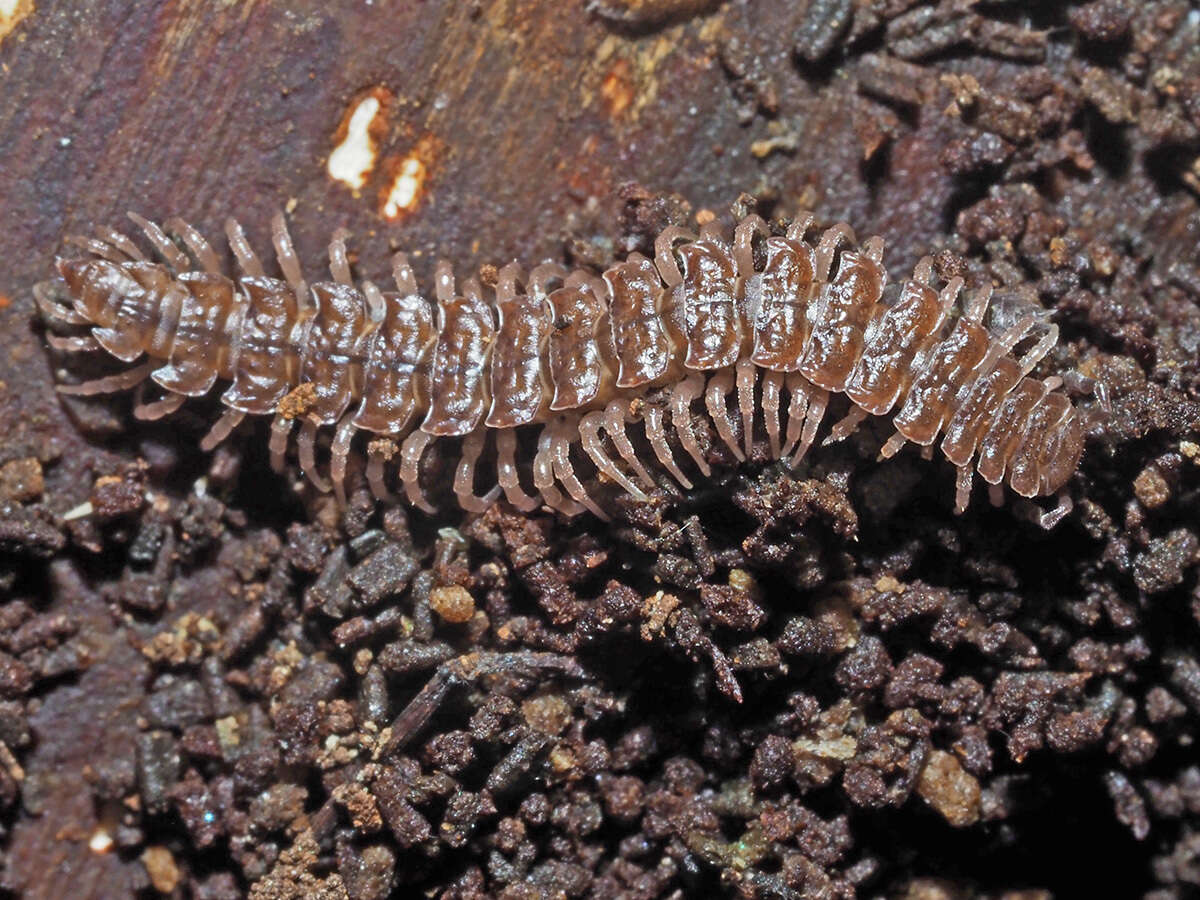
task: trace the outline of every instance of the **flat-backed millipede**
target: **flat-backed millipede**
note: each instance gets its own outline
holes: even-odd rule
[[[741,461],[763,437],[771,457],[797,464],[813,444],[832,393],[844,393],[852,405],[825,441],[844,440],[866,417],[891,415],[895,432],[880,451],[887,459],[909,441],[931,450],[935,440],[958,470],[956,510],[967,508],[974,471],[990,484],[997,503],[1004,482],[1023,498],[1060,493],[1057,508],[1041,516],[1048,528],[1071,508],[1063,488],[1077,467],[1085,443],[1081,421],[1056,376],[1039,381],[1029,374],[1057,341],[1057,327],[1032,313],[996,334],[983,325],[992,289],[977,290],[956,310],[962,278],[934,287],[934,265],[928,256],[886,303],[881,237],[856,247],[852,229],[839,223],[810,242],[811,215],[775,232],[756,214],[740,220],[731,240],[713,223],[696,235],[672,226],[656,237],[653,260],[636,252],[599,274],[544,263],[526,275],[516,262],[501,268],[491,288],[472,277],[458,287],[448,263],[437,263],[434,306],[422,296],[405,255],[392,259],[393,292],[352,280],[343,231],[334,234],[328,250],[333,281],[306,282],[282,214],[274,219],[271,233],[283,279],[268,276],[236,221],[226,222],[227,238],[242,274],[231,279],[206,239],[178,218],[159,225],[130,214],[163,261],[153,261],[129,237],[104,227],[92,238],[69,238],[85,255],[56,260],[57,276],[34,289],[39,309],[51,323],[90,327],[90,334],[46,336],[54,348],[70,351],[104,350],[125,363],[146,359],[126,372],[58,389],[66,394],[89,395],[142,387],[148,377],[166,393],[134,406],[137,418],[158,419],[225,380],[224,412],[200,444],[205,451],[217,446],[248,415],[271,415],[271,463],[280,470],[297,420],[299,466],[319,490],[334,489],[342,502],[348,455],[357,430],[371,432],[366,477],[376,497],[388,498],[386,462],[399,452],[399,480],[411,504],[430,511],[421,483],[421,457],[437,438],[461,438],[453,488],[462,507],[478,512],[503,494],[515,507],[607,516],[576,471],[580,464],[639,499],[670,478],[685,489],[712,469],[693,428],[693,404],[702,404],[719,440]],[[482,498],[476,494],[476,467],[490,435],[495,434],[495,483]],[[333,426],[329,478],[319,473],[314,443],[322,427]],[[532,460],[520,458],[518,435],[527,426],[539,428]],[[659,465],[646,467],[647,446]]]

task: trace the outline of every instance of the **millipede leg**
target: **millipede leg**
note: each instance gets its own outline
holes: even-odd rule
[[[172,392],[168,392],[165,396],[158,400],[149,402],[141,402],[140,397],[133,407],[133,416],[140,421],[154,421],[165,417],[177,411],[187,399],[186,395]]]
[[[272,238],[280,268],[286,280],[296,297],[298,303],[303,307],[308,304],[307,285],[303,277],[302,271],[283,213],[277,213],[271,220]]]
[[[461,507],[470,512],[481,513],[494,503],[501,493],[500,485],[493,486],[484,497],[475,496],[474,489],[475,468],[484,447],[488,431],[480,428],[465,436],[462,446],[462,455],[455,474],[453,489]]]
[[[439,303],[449,303],[454,299],[456,292],[456,283],[452,268],[447,260],[438,260],[435,265],[434,282],[435,297]]]
[[[1045,530],[1049,530],[1053,528],[1066,516],[1073,510],[1073,500],[1064,490],[1057,495],[1057,504],[1054,509],[1042,512],[1037,519],[1039,525]]]
[[[544,298],[555,289],[551,286],[562,284],[568,276],[567,270],[562,266],[556,263],[542,263],[531,270],[527,280],[525,290],[528,295]],[[511,263],[517,273],[521,268],[515,263]]]
[[[368,316],[368,320],[372,326],[372,330],[379,329],[386,317],[386,301],[378,287],[368,280],[363,280],[361,287],[361,291],[365,300]]]
[[[570,460],[570,442],[565,433],[565,423],[560,421],[555,427],[552,437],[552,450],[556,477],[561,481],[570,496],[578,503],[604,521],[609,521],[609,517],[595,504],[579,481]]]
[[[55,386],[58,393],[70,396],[90,396],[115,393],[133,388],[144,380],[157,365],[157,361],[152,361],[123,372],[72,385],[59,384]]]
[[[628,406],[620,400],[609,403],[604,412],[604,427],[623,460],[630,466],[646,488],[652,491],[657,486],[642,463],[638,458],[625,430]]]
[[[806,213],[795,218],[787,230],[786,237],[790,240],[803,241],[805,235],[813,223],[814,217],[811,213]]]
[[[164,222],[164,227],[182,238],[184,243],[204,270],[210,274],[221,274],[221,263],[212,247],[204,237],[189,223],[178,217],[172,217]]]
[[[740,278],[748,278],[755,274],[753,244],[755,235],[759,234],[765,237],[770,236],[770,231],[761,217],[756,214],[751,214],[740,221],[734,230],[733,253],[737,273]]]
[[[1020,343],[1036,324],[1037,320],[1031,314],[1022,318],[998,337],[993,340],[985,357],[977,366],[975,370],[982,377],[992,371],[1000,358],[1007,355]],[[1053,326],[1054,339],[1057,339],[1057,327]]]
[[[691,403],[704,392],[704,376],[694,372],[674,387],[670,398],[672,423],[681,444],[697,465],[703,475],[707,477],[711,475],[711,468],[705,459],[692,429],[690,410]]]
[[[786,435],[781,458],[790,456],[801,438],[803,426],[808,409],[811,394],[814,389],[803,377],[797,374],[790,374],[785,381],[789,392],[789,400]]]
[[[346,415],[338,425],[331,446],[330,477],[339,506],[344,508],[346,504],[345,479],[348,458],[352,441],[356,430],[352,415]]]
[[[121,251],[128,259],[141,262],[145,261],[145,256],[137,245],[127,236],[108,226],[102,226],[96,229],[98,237]]]
[[[46,332],[45,340],[53,349],[64,352],[92,352],[102,349],[95,337],[91,335],[86,335],[65,337]]]
[[[1048,352],[1056,345],[1059,333],[1057,324],[1049,323],[1047,327],[1047,333],[1027,352],[1018,360],[1023,375],[1028,375]]]
[[[969,465],[957,467],[955,506],[955,514],[963,514],[969,505],[973,479],[973,470]]]
[[[265,272],[261,263],[251,246],[241,225],[233,217],[225,220],[225,230],[228,242],[242,270],[247,276],[256,277],[263,277]]]
[[[400,479],[404,487],[406,496],[410,504],[428,513],[434,513],[435,510],[425,497],[420,485],[419,472],[419,463],[425,449],[433,441],[434,436],[417,429],[406,438],[401,449]]]
[[[675,460],[665,432],[664,423],[664,413],[661,407],[654,405],[648,405],[645,410],[643,418],[645,425],[647,439],[659,462],[678,482],[684,489],[691,489],[694,484],[682,473]]]
[[[679,241],[695,241],[695,234],[680,226],[668,226],[658,236],[654,244],[655,256],[654,262],[660,276],[667,286],[671,288],[681,283],[683,278],[674,255],[674,242]]]
[[[876,235],[868,239],[862,246],[861,251],[863,256],[878,264],[882,262],[884,250],[884,239],[880,236]]]
[[[963,318],[976,323],[981,323],[991,299],[994,290],[991,284],[987,283],[973,294],[967,303],[963,313]]]
[[[933,330],[941,329],[962,289],[964,282],[962,276],[953,276],[939,294],[939,316]]]
[[[399,450],[397,446],[391,439],[381,438],[368,442],[368,461],[366,471],[367,482],[374,497],[381,502],[394,503],[395,497],[386,486],[385,475],[385,464],[392,459]]]
[[[294,420],[277,414],[271,425],[269,443],[270,463],[273,470],[277,472],[285,471],[285,459],[289,438],[294,425]]]
[[[847,415],[833,426],[830,433],[822,443],[823,446],[841,441],[850,436],[869,415],[867,411],[857,406],[852,406]]]
[[[904,445],[907,440],[901,433],[896,431],[880,449],[879,459],[888,459],[895,455]]]
[[[742,419],[744,452],[747,458],[752,456],[755,408],[754,401],[754,390],[757,377],[757,367],[748,359],[742,359],[735,366],[738,404]]]
[[[1101,411],[1105,417],[1111,417],[1113,410],[1111,395],[1106,383],[1098,379],[1093,381],[1092,390]]]
[[[745,456],[737,443],[733,428],[733,424],[729,416],[726,400],[728,393],[733,387],[733,375],[728,372],[720,372],[709,379],[705,393],[706,408],[722,440],[730,449],[738,460],[744,460]]]
[[[349,236],[348,230],[344,228],[338,228],[332,235],[328,250],[330,262],[330,270],[336,282],[345,285],[352,285],[351,273],[346,250],[346,241]]]
[[[202,452],[209,452],[214,449],[228,437],[232,432],[243,420],[246,414],[242,411],[233,409],[226,409],[222,415],[213,425],[200,442],[200,448]]]
[[[178,273],[187,271],[192,267],[187,257],[167,236],[158,225],[130,211],[127,216],[144,232],[151,243],[167,263]]]
[[[122,264],[129,261],[125,255],[115,248],[109,246],[106,242],[90,237],[78,235],[69,235],[64,238],[63,243],[79,247],[98,257],[117,264]]]
[[[402,296],[410,296],[418,293],[418,287],[415,276],[407,255],[402,252],[397,252],[392,259],[392,276],[397,289]]]
[[[815,259],[815,273],[814,280],[821,283],[828,282],[831,274],[834,257],[838,246],[842,241],[852,245],[856,239],[853,231],[846,223],[840,223],[831,227],[825,231],[816,250]]]
[[[83,326],[91,324],[91,320],[85,315],[75,309],[53,304],[52,307],[39,306],[42,313],[47,319],[69,325]]]
[[[569,516],[576,516],[584,510],[582,506],[564,497],[555,484],[552,432],[552,425],[545,425],[539,435],[537,450],[533,463],[533,476],[534,484],[546,505]]]
[[[36,305],[43,318],[71,325],[90,325],[90,319],[78,311],[59,304],[51,292],[55,285],[61,282],[40,282],[33,286],[32,291]]]
[[[813,395],[806,414],[800,444],[790,461],[790,465],[795,466],[801,461],[814,441],[817,431],[826,411],[829,395],[828,391],[813,387]]]
[[[771,458],[778,459],[782,457],[782,453],[780,437],[780,396],[783,377],[781,373],[768,370],[764,374],[762,382],[762,402],[765,426],[767,433]]]
[[[521,488],[516,458],[517,443],[515,429],[508,428],[497,431],[497,481],[509,503],[524,513],[534,512],[541,504],[538,499],[527,494]]]
[[[299,460],[302,471],[317,490],[323,493],[329,492],[331,488],[330,482],[322,477],[317,469],[315,457],[315,443],[318,429],[321,424],[316,418],[306,417],[302,422],[300,432],[297,443]]]
[[[605,414],[601,411],[594,411],[584,416],[579,425],[580,442],[584,450],[596,466],[604,475],[617,484],[627,493],[642,501],[648,499],[641,489],[621,472],[607,454],[599,434],[600,430],[606,427]]]

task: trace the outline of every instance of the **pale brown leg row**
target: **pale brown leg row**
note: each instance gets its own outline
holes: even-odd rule
[[[814,441],[818,429],[827,407],[829,395],[827,391],[813,386],[813,396],[806,415],[800,444],[791,460],[791,465],[795,466],[801,461]]]
[[[183,404],[187,398],[185,395],[172,392],[168,392],[164,397],[155,401],[145,402],[137,401],[133,407],[133,416],[140,421],[154,421],[165,417],[177,411]]]
[[[510,428],[498,430],[496,438],[497,446],[497,480],[509,503],[521,511],[527,513],[532,512],[540,506],[539,500],[525,493],[521,488],[516,460],[516,452],[517,444],[515,430]]]
[[[738,460],[745,460],[744,455],[736,440],[732,422],[729,417],[726,398],[733,385],[734,378],[730,372],[720,372],[709,379],[705,394],[706,408],[722,440],[730,449]]]
[[[130,211],[127,215],[142,230],[158,252],[177,273],[187,272],[191,267],[186,255],[174,245],[158,225]]]
[[[94,352],[103,348],[93,335],[85,335],[64,337],[49,332],[45,334],[45,341],[54,349],[61,352]]]
[[[351,445],[356,429],[352,422],[352,415],[347,414],[338,424],[331,447],[330,476],[339,507],[344,508],[346,504],[345,479],[348,459]]]
[[[609,521],[609,517],[592,500],[577,478],[570,460],[570,440],[564,432],[564,424],[560,421],[556,426],[552,438],[554,469],[557,478],[564,486],[571,497],[603,521]]]
[[[59,282],[41,282],[33,286],[32,291],[37,308],[44,318],[72,325],[91,325],[90,319],[76,310],[60,305],[50,291]]]
[[[302,309],[308,306],[307,286],[304,280],[301,267],[282,213],[277,213],[272,219],[271,225],[273,242],[279,266]]]
[[[692,241],[696,239],[695,234],[680,226],[670,226],[663,230],[656,239],[654,247],[655,255],[654,262],[660,276],[668,288],[672,288],[682,282],[682,274],[674,257],[673,247],[676,241]]]
[[[594,411],[584,416],[579,425],[580,444],[596,466],[604,475],[638,500],[646,500],[646,496],[639,487],[630,480],[616,465],[608,455],[599,434],[600,430],[605,427],[605,414],[601,411]]]
[[[221,444],[243,420],[246,414],[239,410],[227,409],[214,424],[200,442],[200,448],[202,452],[209,452]]]
[[[108,226],[97,227],[96,233],[103,240],[117,248],[130,259],[139,262],[146,261],[145,256],[141,250],[129,237]]]
[[[434,436],[417,429],[406,438],[401,449],[400,479],[404,487],[406,496],[410,504],[428,513],[434,513],[435,510],[425,497],[420,485],[419,474],[420,460],[426,448],[433,441]]]
[[[962,514],[967,508],[969,504],[973,478],[973,469],[968,465],[957,468],[955,507],[955,514]]]
[[[895,455],[905,444],[908,440],[897,430],[880,449],[879,459],[888,459]]]
[[[743,359],[736,364],[736,379],[738,404],[742,419],[743,435],[743,446],[746,457],[750,457],[752,453],[755,410],[755,404],[754,389],[757,376],[757,367],[748,359]]]
[[[1073,502],[1070,496],[1064,490],[1057,495],[1057,504],[1054,509],[1041,513],[1038,519],[1038,524],[1045,530],[1051,530],[1065,517],[1073,510]]]
[[[821,444],[824,446],[841,441],[850,436],[869,415],[867,411],[857,406],[852,406],[847,415],[833,426],[830,433]]]
[[[461,457],[455,475],[453,488],[460,506],[467,511],[479,513],[485,511],[499,497],[501,490],[499,485],[493,486],[482,498],[474,494],[475,468],[484,447],[488,430],[480,428],[467,435],[463,440]]]
[[[55,386],[58,393],[70,396],[91,396],[116,393],[133,388],[144,380],[158,366],[158,361],[152,361],[123,372],[72,385],[59,384]]]
[[[533,464],[533,474],[534,484],[546,505],[568,516],[574,516],[583,512],[583,507],[563,496],[555,484],[552,433],[552,425],[546,424],[538,436],[538,445]]]
[[[753,255],[753,240],[756,233],[766,237],[771,233],[762,218],[755,213],[744,218],[735,228],[734,237],[733,253],[737,272],[740,277],[747,278],[755,274]]]
[[[788,374],[786,382],[789,393],[789,403],[787,415],[786,435],[782,452],[781,458],[790,456],[801,437],[804,422],[809,405],[810,393],[813,389],[803,377],[797,374]]]
[[[285,467],[285,460],[289,438],[294,425],[294,420],[278,414],[272,422],[269,443],[270,463],[273,470],[277,472],[283,472]]]
[[[399,450],[394,442],[386,438],[380,438],[369,442],[368,447],[368,459],[366,471],[366,477],[373,496],[378,500],[385,503],[393,503],[397,500],[387,487],[385,479],[385,464],[392,459]]]
[[[617,400],[610,403],[605,410],[605,429],[622,459],[632,468],[639,479],[647,489],[654,490],[656,484],[642,463],[638,458],[625,430],[628,406],[623,401]]]
[[[322,477],[317,469],[315,457],[315,443],[320,422],[314,418],[306,417],[302,422],[299,436],[297,441],[298,453],[301,470],[318,491],[325,493],[331,491],[331,485],[329,481]]]
[[[243,271],[247,276],[262,277],[265,273],[260,261],[250,245],[243,228],[236,220],[230,218],[225,221],[225,229],[228,242]]]
[[[221,275],[221,266],[220,261],[209,243],[191,224],[177,217],[172,217],[164,222],[165,228],[180,236],[185,244],[204,270],[209,274]]]
[[[665,432],[664,423],[664,411],[660,407],[651,405],[647,407],[644,416],[647,440],[661,465],[686,489],[691,489],[694,485],[683,473],[678,466],[674,457]]]
[[[80,235],[69,235],[62,240],[64,244],[76,246],[87,251],[93,255],[117,264],[123,264],[129,261],[125,255],[117,249],[98,239]]]
[[[703,475],[707,477],[711,475],[711,468],[705,459],[692,429],[690,410],[691,402],[704,392],[704,377],[698,373],[693,373],[676,385],[671,394],[671,413],[672,423],[681,444],[695,462]]]
[[[764,374],[762,382],[762,404],[771,458],[776,459],[781,458],[782,454],[780,435],[780,394],[784,376],[780,373],[768,370]]]
[[[348,229],[340,228],[333,233],[328,250],[330,261],[330,271],[335,281],[344,285],[352,285],[351,272],[347,256],[345,241],[349,235]]]

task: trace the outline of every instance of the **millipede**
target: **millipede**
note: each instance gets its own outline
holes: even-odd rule
[[[240,274],[229,275],[209,241],[180,218],[157,224],[130,213],[154,254],[111,227],[65,240],[83,254],[57,258],[54,278],[33,288],[52,348],[73,352],[104,351],[132,368],[57,390],[69,395],[95,395],[137,389],[136,418],[160,419],[223,382],[223,412],[199,444],[205,452],[217,447],[247,416],[272,416],[269,445],[272,467],[282,471],[294,431],[299,467],[316,488],[346,500],[347,463],[357,432],[368,432],[366,480],[377,499],[390,501],[392,469],[409,504],[433,513],[422,479],[422,458],[439,438],[458,439],[452,489],[463,509],[479,512],[501,497],[525,513],[539,508],[609,518],[593,484],[606,481],[640,501],[659,489],[687,490],[713,469],[695,430],[696,406],[734,459],[747,460],[759,440],[772,457],[794,468],[812,447],[833,395],[844,394],[850,409],[829,431],[825,444],[845,439],[869,416],[890,416],[894,432],[882,445],[880,458],[891,458],[908,442],[931,452],[936,441],[957,472],[955,512],[967,509],[976,472],[999,504],[1005,483],[1021,498],[1058,495],[1057,506],[1040,517],[1049,528],[1072,508],[1065,488],[1084,452],[1084,427],[1059,375],[1039,379],[1030,374],[1058,341],[1058,328],[1039,309],[1000,329],[983,324],[993,289],[965,290],[961,276],[939,279],[931,257],[922,258],[899,289],[886,292],[882,237],[859,244],[846,223],[816,233],[811,214],[774,227],[755,214],[741,217],[731,234],[712,221],[695,233],[674,225],[657,234],[651,257],[635,251],[599,274],[546,262],[528,272],[512,261],[488,279],[457,280],[447,262],[436,263],[432,304],[422,293],[405,254],[392,257],[393,291],[353,279],[344,229],[333,233],[328,250],[331,281],[307,282],[282,213],[270,227],[281,278],[268,275],[241,226],[230,218],[224,229]],[[332,428],[327,474],[317,460],[318,435]],[[483,475],[480,458],[495,459],[493,475]],[[147,381],[162,393],[146,400]]]

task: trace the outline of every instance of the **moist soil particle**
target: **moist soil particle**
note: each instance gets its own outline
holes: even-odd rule
[[[374,4],[213,4],[148,11],[135,0],[36,5],[0,43],[0,260],[0,897],[45,898],[680,898],[1188,898],[1200,889],[1200,322],[1200,18],[1184,0],[1026,4],[875,0],[764,4],[685,1]],[[877,461],[887,425],[872,422],[791,474],[765,462],[765,445],[737,466],[701,417],[694,426],[715,473],[686,496],[612,497],[613,524],[519,513],[503,503],[468,516],[443,494],[438,515],[372,504],[355,461],[346,510],[267,463],[267,428],[247,425],[210,457],[195,448],[217,404],[194,401],[166,424],[135,421],[128,398],[59,398],[53,380],[112,372],[111,361],[48,352],[30,295],[66,236],[120,223],[119,211],[188,216],[211,237],[236,213],[261,251],[278,208],[287,208],[307,277],[317,279],[331,229],[350,227],[359,275],[379,280],[390,249],[406,249],[426,285],[436,256],[489,278],[512,258],[597,266],[650,244],[659,230],[754,211],[779,222],[801,210],[885,238],[893,285],[928,253],[941,277],[994,286],[994,324],[1042,309],[1063,337],[1036,377],[1065,373],[1091,431],[1066,520],[1047,533],[1025,500],[991,509],[981,491],[957,518],[951,467],[908,451]],[[358,191],[328,177],[325,166],[350,102],[366,92],[389,98],[373,138],[379,161]],[[387,220],[388,181],[416,153],[426,170],[412,207]],[[427,458],[429,483],[450,484],[456,458],[437,448]],[[303,417],[312,386],[298,386],[280,412]]]

